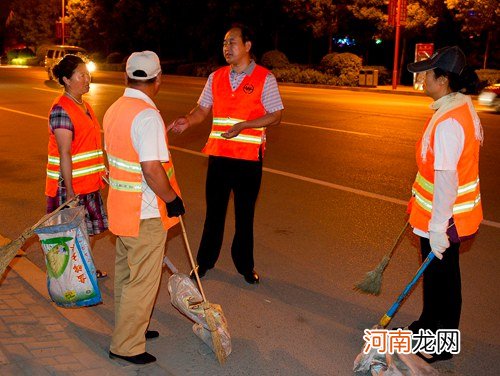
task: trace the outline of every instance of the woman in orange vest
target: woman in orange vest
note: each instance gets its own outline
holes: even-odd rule
[[[64,202],[78,194],[79,198],[79,204],[86,208],[86,223],[89,236],[97,235],[108,228],[107,218],[99,189],[104,186],[102,177],[105,172],[101,142],[100,125],[90,105],[81,96],[90,90],[90,75],[83,60],[79,56],[67,54],[53,69],[53,74],[64,88],[64,93],[55,99],[49,114],[49,135],[47,172],[45,193],[47,197],[47,213],[51,212]],[[105,277],[107,273],[97,270],[97,278]]]
[[[410,202],[410,223],[420,239],[422,260],[432,251],[438,259],[430,264],[424,273],[423,284],[423,309],[419,319],[407,327],[416,334],[420,330],[429,330],[435,334],[439,329],[458,329],[461,311],[461,280],[459,262],[459,249],[461,241],[474,235],[477,231],[482,218],[482,210],[479,186],[479,150],[483,140],[483,133],[479,118],[472,104],[470,97],[460,93],[476,87],[477,75],[466,66],[465,55],[457,46],[441,48],[429,59],[407,65],[409,72],[424,74],[424,90],[434,101],[430,106],[435,112],[426,125],[421,139],[417,144],[416,156],[418,168],[418,173],[412,188],[413,197]],[[416,353],[429,363],[450,359],[456,351],[445,350],[436,348],[434,353]]]

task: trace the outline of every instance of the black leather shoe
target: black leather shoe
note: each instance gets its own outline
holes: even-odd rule
[[[145,334],[145,336],[146,340],[153,339],[159,337],[159,332],[154,330],[147,330]]]
[[[252,271],[252,272],[243,275],[246,282],[250,284],[258,284],[259,282],[259,276],[255,270]]]
[[[146,364],[151,363],[156,361],[156,357],[146,352],[137,355],[131,356],[124,356],[112,353],[113,352],[109,351],[109,358],[114,359],[121,359],[134,364]]]
[[[209,269],[203,266],[198,265],[197,268],[198,275],[200,279],[204,277]],[[194,270],[191,270],[190,275],[189,275],[191,279],[196,279]]]

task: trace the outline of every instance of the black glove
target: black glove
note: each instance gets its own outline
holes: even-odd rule
[[[182,200],[179,196],[175,196],[177,197],[172,201],[166,203],[167,213],[168,217],[179,217],[179,216],[184,214],[185,210],[184,205]]]

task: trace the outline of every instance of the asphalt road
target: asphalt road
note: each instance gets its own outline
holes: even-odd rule
[[[263,278],[260,286],[248,286],[236,272],[230,258],[229,249],[234,226],[231,206],[228,216],[224,246],[217,268],[208,273],[203,286],[210,300],[222,305],[230,326],[234,352],[222,370],[191,334],[191,325],[170,305],[166,286],[168,271],[164,277],[152,323],[162,332],[162,337],[148,347],[163,368],[177,375],[348,375],[362,344],[363,329],[370,328],[389,307],[419,266],[415,236],[407,233],[385,273],[383,292],[378,298],[353,292],[352,286],[377,264],[390,247],[405,222],[405,206],[415,174],[414,147],[430,111],[427,97],[292,86],[280,86],[286,109],[281,126],[269,129],[265,168],[255,221],[255,248],[256,268]],[[44,214],[44,170],[46,161],[47,115],[51,103],[61,89],[47,80],[42,69],[4,69],[0,67],[0,233],[13,239]],[[499,165],[500,127],[498,115],[480,111],[485,133],[485,142],[481,152],[481,184],[485,221],[476,239],[462,246],[463,311],[462,316],[462,354],[451,361],[436,366],[442,373],[496,375],[500,351],[499,305],[499,274],[500,224]],[[186,221],[192,248],[196,250],[203,226],[206,158],[199,153],[209,132],[209,123],[170,138],[176,170],[187,208]],[[166,122],[190,110],[200,94],[205,79],[166,76],[156,101]],[[112,234],[99,237],[94,253],[97,265],[112,277],[100,282],[105,304],[92,308],[112,325],[113,317],[112,300],[114,251]],[[97,73],[87,98],[100,120],[110,104],[123,93],[121,73]],[[188,272],[189,266],[178,228],[170,231],[167,254],[181,271]],[[417,318],[421,308],[421,290],[419,286],[395,317],[394,325],[406,325]],[[43,256],[36,239],[32,238],[25,248],[31,261],[43,268]],[[109,338],[95,337],[96,343],[105,348]]]

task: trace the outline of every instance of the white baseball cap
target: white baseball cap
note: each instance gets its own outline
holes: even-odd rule
[[[135,52],[131,54],[127,60],[126,65],[126,72],[128,77],[132,79],[139,80],[147,80],[156,77],[161,71],[161,67],[159,58],[155,52],[149,51],[144,51],[140,52]]]

